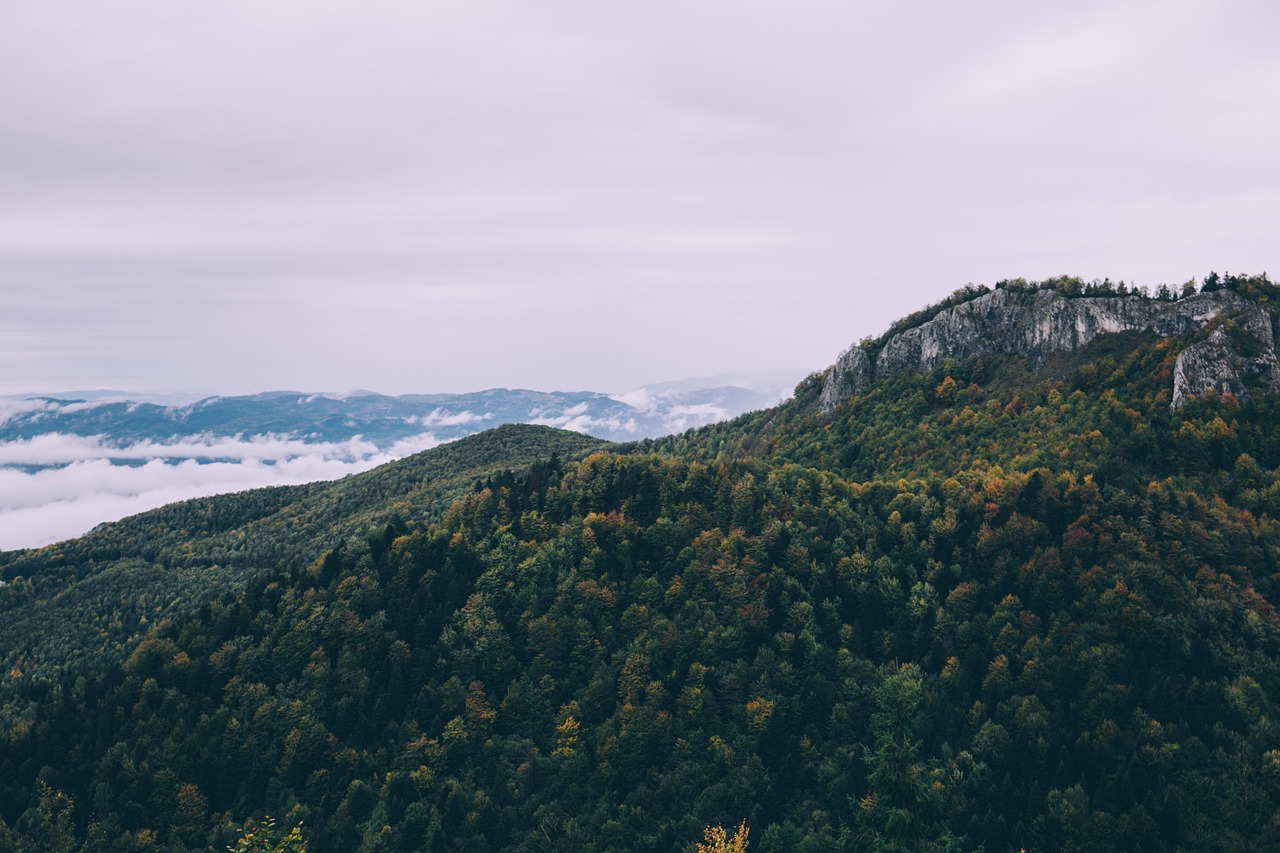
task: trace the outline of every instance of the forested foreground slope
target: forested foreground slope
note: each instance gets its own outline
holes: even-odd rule
[[[748,824],[751,850],[1265,850],[1280,847],[1280,520],[1280,408],[1273,392],[1202,396],[1171,410],[1171,377],[1185,348],[1233,332],[1230,317],[1182,335],[1112,334],[1038,365],[1014,354],[939,361],[930,371],[886,374],[824,412],[818,375],[788,405],[671,439],[598,451],[575,463],[564,447],[474,475],[446,513],[416,512],[416,497],[373,530],[320,525],[347,537],[312,554],[303,540],[239,566],[236,584],[116,630],[109,614],[142,596],[110,575],[144,563],[155,578],[196,571],[204,548],[233,554],[221,529],[184,541],[180,507],[96,536],[127,543],[116,556],[84,542],[10,559],[0,618],[58,611],[59,587],[39,578],[70,578],[103,627],[63,648],[9,630],[0,737],[0,845],[102,849],[222,849],[247,819],[273,815],[319,850],[692,850],[707,826]],[[269,517],[227,497],[226,512]],[[1270,290],[1244,294],[1270,312]],[[295,513],[321,512],[300,496]]]

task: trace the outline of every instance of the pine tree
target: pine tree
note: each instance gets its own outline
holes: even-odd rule
[[[876,692],[876,711],[871,718],[876,740],[868,757],[870,790],[857,804],[853,827],[846,827],[845,840],[852,849],[890,853],[913,853],[959,849],[958,843],[942,822],[945,791],[938,762],[922,760],[920,739],[922,678],[919,667],[912,662],[900,666],[885,679]]]

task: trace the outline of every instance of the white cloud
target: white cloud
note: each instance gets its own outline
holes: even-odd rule
[[[398,458],[429,449],[444,443],[429,432],[397,441],[382,455],[390,459]]]
[[[419,424],[423,426],[451,426],[464,425],[481,422],[492,419],[494,414],[490,413],[478,415],[470,411],[464,411],[457,413],[449,413],[440,407],[423,416],[412,416],[405,421],[411,424]]]
[[[654,411],[656,407],[654,396],[647,388],[642,387],[625,393],[611,395],[611,399],[622,403],[644,413],[648,413]]]
[[[283,460],[301,456],[319,456],[346,461],[357,461],[379,452],[376,445],[359,437],[342,442],[313,443],[274,434],[257,435],[249,437],[204,435],[164,442],[147,440],[130,444],[114,444],[104,436],[83,436],[60,433],[45,433],[32,438],[0,443],[0,465],[50,466],[97,459],[132,460],[167,459],[225,459],[241,461]]]
[[[164,444],[148,441],[116,448],[97,439],[57,434],[0,444],[0,550],[34,547],[83,534],[100,522],[111,521],[179,500],[267,486],[297,484],[343,477],[440,444],[434,435],[428,432],[400,441],[384,452],[359,439],[338,443],[309,443],[272,436],[250,438],[210,437]],[[5,465],[54,465],[30,472]],[[143,464],[112,464],[114,458]],[[200,463],[197,458],[216,458],[220,461]]]
[[[0,398],[0,425],[17,416],[35,412],[45,412],[55,407],[47,401],[38,399]]]
[[[122,402],[122,400],[109,398],[103,398],[99,399],[74,402],[59,402],[50,407],[61,413],[76,413],[102,407],[117,402]],[[135,403],[132,407],[136,407]]]
[[[525,422],[530,424],[551,426],[581,433],[637,433],[640,428],[634,417],[617,417],[599,418],[588,414],[590,407],[588,403],[582,402],[559,411],[544,407],[536,407],[530,410]]]
[[[686,404],[672,406],[664,415],[664,424],[666,429],[672,433],[682,432],[688,429],[723,420],[730,416],[728,411],[712,404]]]
[[[533,412],[526,422],[531,424],[551,426],[581,433],[616,432],[636,433],[640,429],[634,418],[597,418],[586,414],[586,404],[580,404],[554,415],[547,414],[545,410]]]

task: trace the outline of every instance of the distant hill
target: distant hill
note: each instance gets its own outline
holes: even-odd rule
[[[561,427],[615,441],[651,437],[684,430],[778,404],[799,379],[798,372],[778,371],[658,383],[623,394],[492,389],[472,393],[387,396],[363,390],[341,395],[284,391],[177,402],[134,399],[120,391],[72,395],[14,397],[0,402],[0,442],[27,440],[50,433],[103,437],[108,446],[126,447],[143,441],[161,445],[180,439],[207,436],[278,436],[314,443],[341,443],[359,437],[381,450],[428,432],[441,442],[506,423],[529,423]]]
[[[647,386],[618,396],[592,392],[556,393],[501,389],[462,394],[387,396],[363,390],[341,395],[282,391],[246,396],[195,399],[135,397],[110,391],[0,399],[0,550],[42,545],[84,533],[96,523],[122,518],[175,500],[270,485],[290,485],[332,479],[505,423],[546,424],[608,439],[625,440],[676,432],[775,405],[792,391],[799,371],[773,371],[691,379]]]
[[[0,847],[39,849],[221,849],[268,814],[319,850],[684,851],[744,822],[756,851],[1223,851],[1280,849],[1280,400],[1263,370],[1239,374],[1241,387],[1193,386],[1175,407],[1177,365],[1189,352],[1238,370],[1274,351],[1280,290],[1264,276],[1212,278],[1197,293],[1124,295],[1073,279],[1004,283],[1014,306],[1123,298],[1134,315],[1229,306],[1183,328],[1114,328],[1039,357],[1015,347],[947,347],[888,369],[882,358],[971,312],[995,311],[985,293],[960,294],[859,345],[873,369],[836,396],[826,392],[839,366],[814,373],[785,404],[671,436],[613,445],[547,428],[503,427],[338,483],[234,495],[170,506],[53,547],[0,557]]]

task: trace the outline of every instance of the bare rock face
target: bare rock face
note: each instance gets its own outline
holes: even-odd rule
[[[853,395],[864,389],[871,382],[873,369],[866,352],[862,347],[855,345],[848,349],[839,356],[830,376],[824,382],[821,393],[821,404],[824,411],[829,412]]]
[[[1103,335],[1139,331],[1168,337],[1191,333],[1219,317],[1229,318],[1250,342],[1250,353],[1237,352],[1220,329],[1207,340],[1187,348],[1177,361],[1173,406],[1180,407],[1190,394],[1201,394],[1211,388],[1228,389],[1239,398],[1247,394],[1244,377],[1252,374],[1273,390],[1280,390],[1280,365],[1276,358],[1276,341],[1270,316],[1263,308],[1229,290],[1204,293],[1171,303],[1130,296],[1068,298],[1053,289],[1029,292],[1000,289],[943,311],[930,320],[891,337],[874,356],[858,344],[843,352],[824,381],[821,397],[822,409],[828,413],[878,379],[900,370],[930,371],[944,360],[1003,354],[1022,355],[1039,368],[1053,354],[1079,349]]]
[[[1207,339],[1187,347],[1178,357],[1175,363],[1172,408],[1179,408],[1192,396],[1202,395],[1211,390],[1221,394],[1231,394],[1240,399],[1247,399],[1249,393],[1244,377],[1256,377],[1272,391],[1280,391],[1280,368],[1274,348],[1265,348],[1254,354],[1247,354],[1232,346],[1225,332],[1220,328],[1214,330]]]

